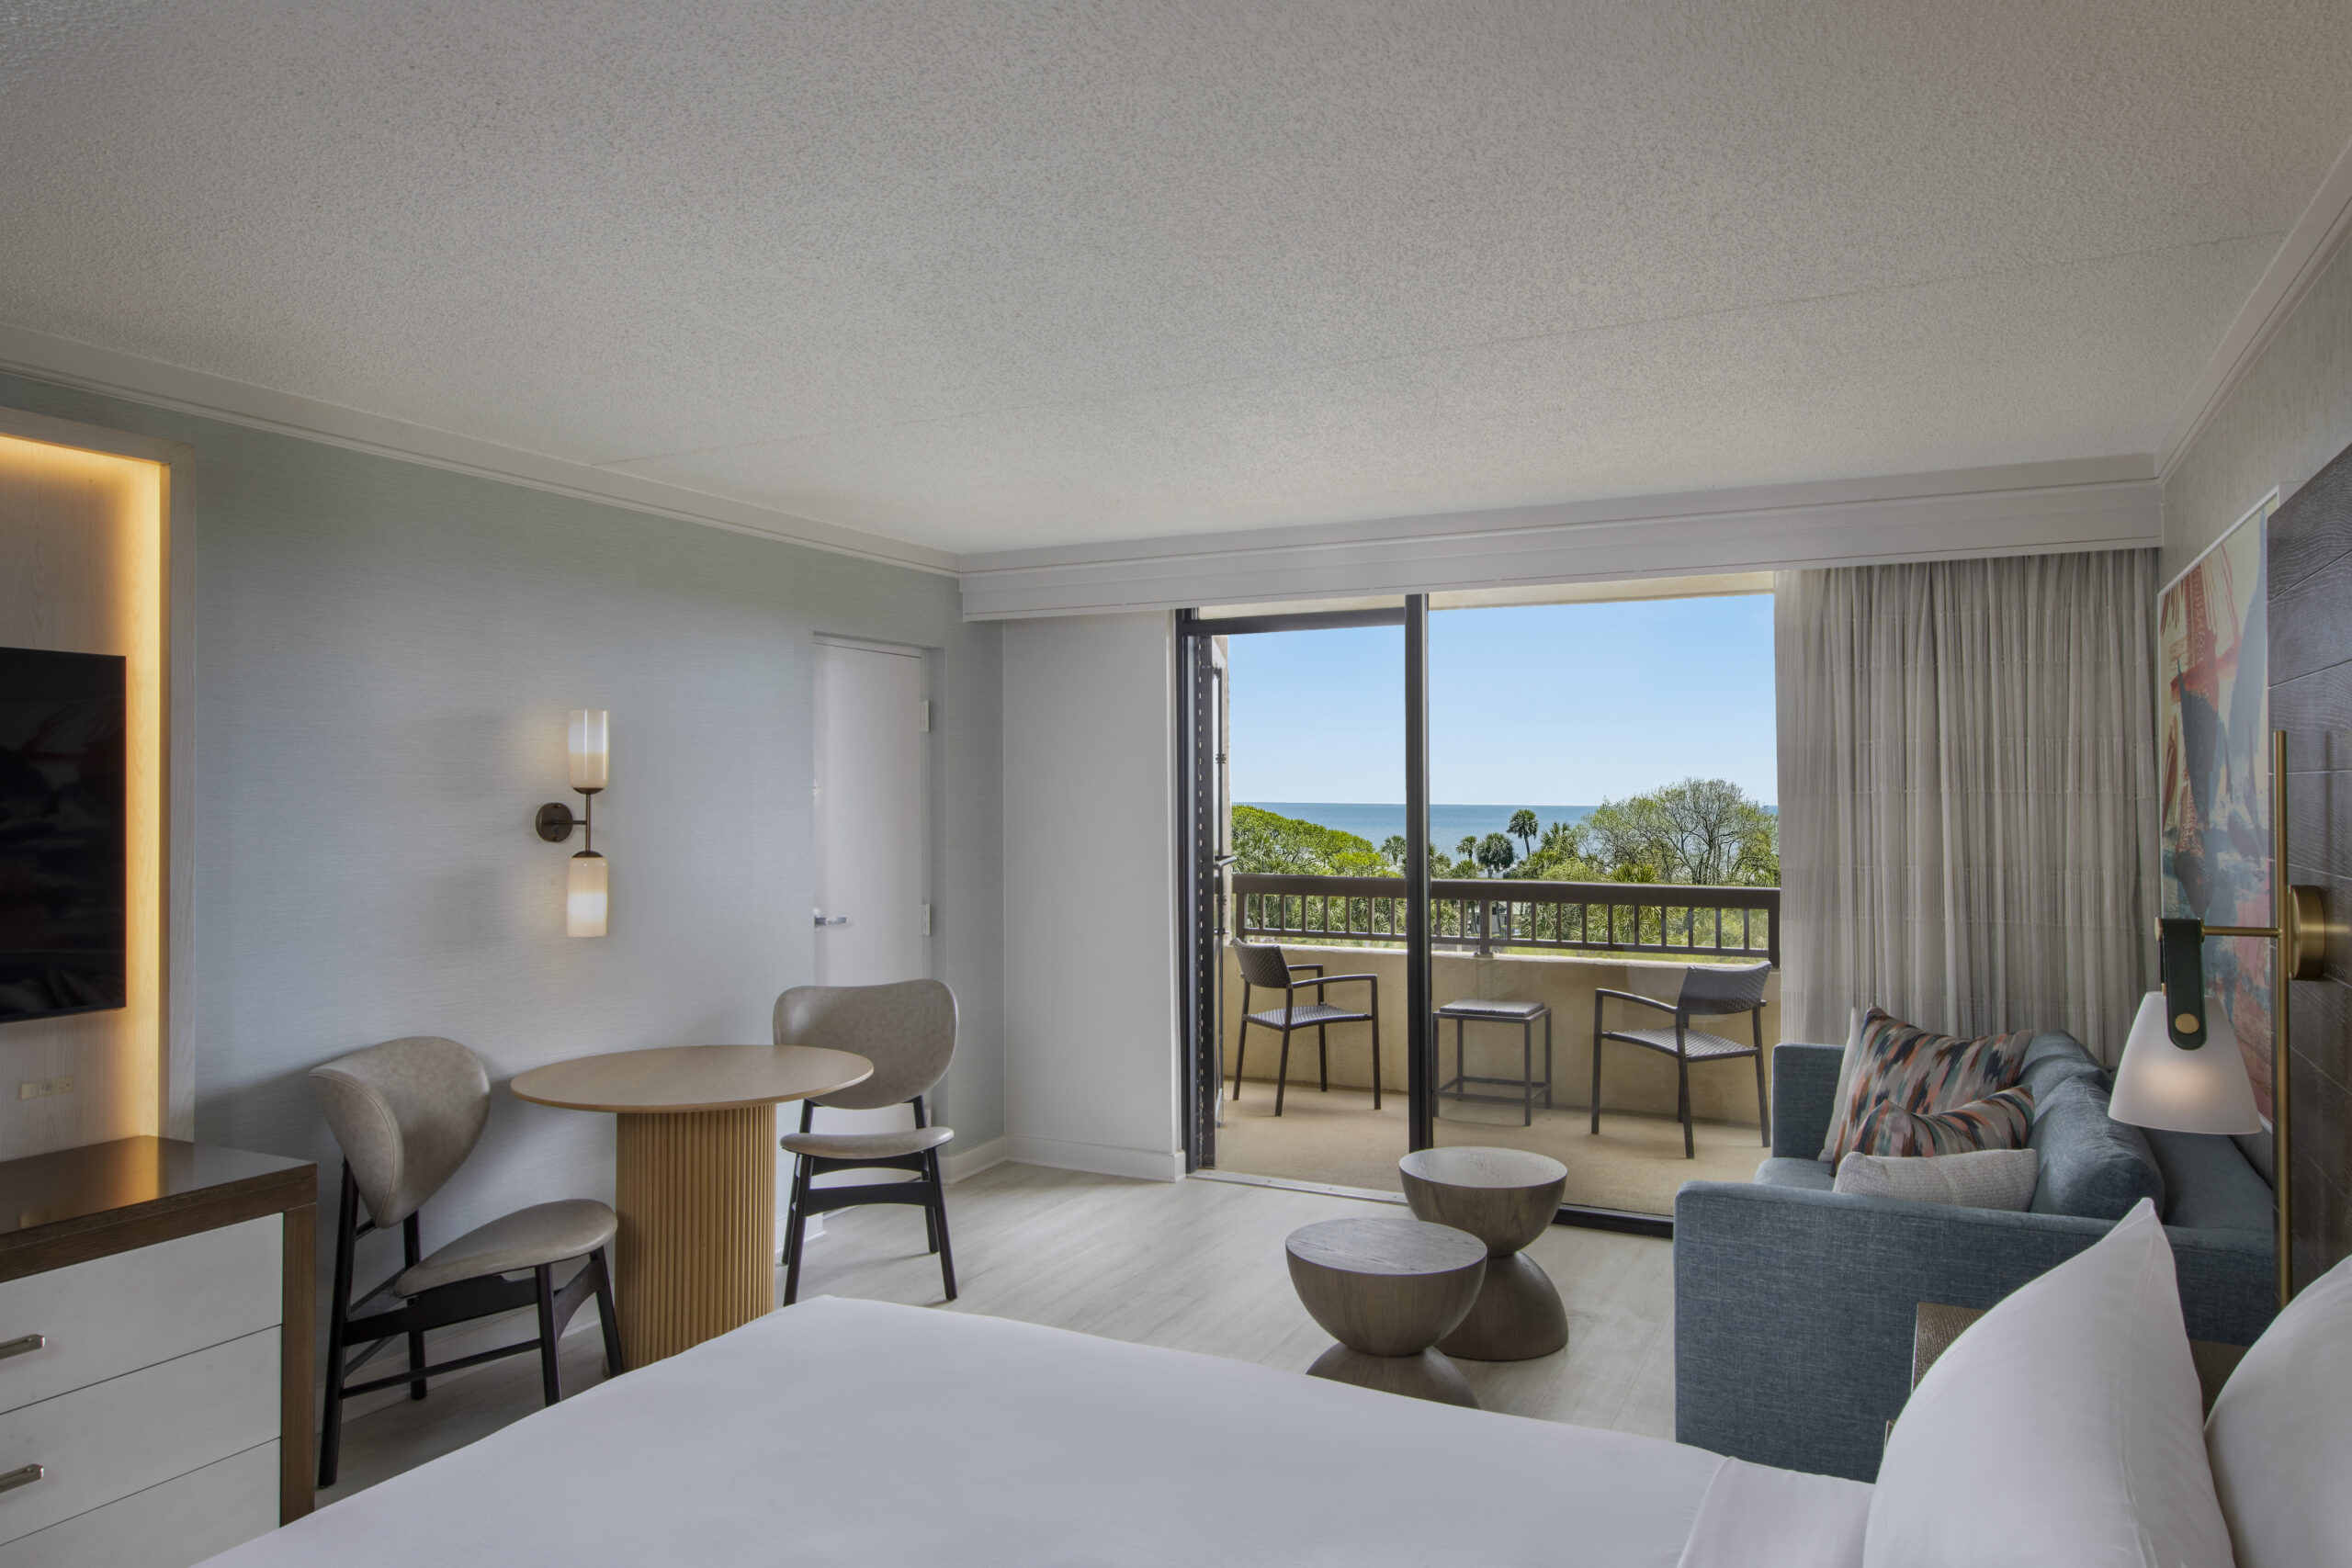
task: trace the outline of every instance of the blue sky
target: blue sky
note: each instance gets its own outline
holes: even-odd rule
[[[1691,775],[1730,778],[1760,802],[1777,800],[1770,595],[1442,611],[1431,618],[1432,797],[1439,802],[1588,806]],[[1402,630],[1383,627],[1245,636],[1232,638],[1232,797],[1243,801],[1385,802],[1402,800]]]

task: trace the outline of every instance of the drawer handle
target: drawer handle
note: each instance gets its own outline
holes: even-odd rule
[[[41,1464],[28,1464],[0,1475],[0,1494],[28,1485],[39,1481],[44,1477],[45,1470]]]
[[[46,1345],[45,1335],[32,1334],[0,1343],[0,1359],[11,1358],[42,1348]]]

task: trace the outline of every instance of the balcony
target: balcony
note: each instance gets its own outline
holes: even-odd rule
[[[1683,1158],[1674,1061],[1623,1043],[1605,1047],[1600,1134],[1589,1132],[1594,992],[1604,987],[1672,1000],[1690,964],[1779,964],[1779,888],[1447,877],[1431,881],[1436,1001],[1465,997],[1546,1002],[1552,1010],[1554,1101],[1524,1127],[1517,1107],[1441,1099],[1437,1142],[1535,1148],[1570,1166],[1569,1201],[1600,1208],[1664,1214],[1684,1179],[1748,1179],[1762,1156],[1753,1071],[1744,1060],[1694,1066],[1690,1075],[1698,1157]],[[1276,1036],[1253,1029],[1244,1083],[1227,1107],[1217,1162],[1226,1168],[1343,1186],[1396,1189],[1395,1162],[1405,1147],[1404,884],[1402,878],[1234,874],[1231,925],[1241,941],[1280,943],[1295,963],[1323,964],[1329,973],[1374,973],[1380,983],[1383,1111],[1373,1112],[1367,1030],[1357,1024],[1333,1032],[1329,1094],[1318,1094],[1314,1036],[1294,1036],[1285,1116],[1272,1118]],[[1516,1028],[1472,1023],[1464,1043],[1472,1074],[1518,1077],[1521,1050]],[[1223,1054],[1229,1083],[1244,995],[1231,952],[1224,956]],[[1762,1031],[1767,1049],[1779,1039],[1779,975],[1768,981]],[[1611,1027],[1657,1027],[1666,1020],[1613,1003]],[[1453,1029],[1440,1035],[1441,1077],[1453,1073]],[[1746,1037],[1745,1019],[1716,1026]],[[1259,992],[1252,1007],[1280,1005]]]

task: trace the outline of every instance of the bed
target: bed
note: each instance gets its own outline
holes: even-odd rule
[[[493,1435],[213,1560],[220,1568],[391,1568],[549,1562],[575,1568],[673,1563],[1050,1565],[1570,1563],[1585,1568],[1850,1568],[1860,1562],[1870,1485],[1764,1468],[1657,1439],[1411,1401],[1239,1361],[1125,1344],[1002,1319],[826,1297],[802,1303],[529,1416]]]

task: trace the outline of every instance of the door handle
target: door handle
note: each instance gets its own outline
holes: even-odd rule
[[[44,1335],[31,1334],[0,1343],[0,1360],[24,1354],[44,1348],[46,1342]]]
[[[850,922],[848,917],[827,917],[817,915],[814,921],[816,927],[829,927],[844,926]]]
[[[28,1464],[0,1475],[0,1493],[13,1490],[31,1483],[43,1478],[46,1471],[41,1464]]]

